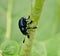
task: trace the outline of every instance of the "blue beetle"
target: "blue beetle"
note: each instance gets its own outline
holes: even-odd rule
[[[27,29],[36,29],[38,27],[29,27],[27,26],[33,22],[32,20],[30,21],[29,22],[30,15],[27,19],[23,17],[21,17],[18,23],[20,31],[21,31],[23,35],[26,35],[29,39],[29,32],[28,34]]]

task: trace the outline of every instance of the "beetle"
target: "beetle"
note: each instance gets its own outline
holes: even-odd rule
[[[18,26],[19,24],[19,28],[23,35],[28,36],[26,37],[30,38],[29,35],[30,34],[26,31],[29,29],[36,29],[38,27],[28,27],[29,24],[32,24],[33,21],[31,21],[33,20],[29,21],[30,16],[27,18],[22,17],[19,19]]]

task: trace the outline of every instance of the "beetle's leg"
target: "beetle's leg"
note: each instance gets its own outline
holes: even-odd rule
[[[26,35],[29,39],[29,34],[26,30]],[[27,29],[27,28],[26,27],[26,29]]]
[[[30,19],[30,17],[29,15],[28,18],[25,19],[28,20]]]
[[[28,38],[31,38],[29,37],[31,36],[27,35]]]
[[[27,24],[31,24],[33,21],[32,20],[29,22],[30,16],[27,16],[29,17],[25,20],[28,22]]]
[[[36,27],[29,27],[26,29],[36,29],[38,27],[34,26]]]
[[[25,42],[25,38],[24,37],[23,44]]]
[[[27,34],[27,38],[30,38],[29,34],[28,36]],[[25,42],[25,38],[24,37],[23,44]]]
[[[28,24],[28,25],[32,23],[34,21],[30,21]]]
[[[30,19],[30,16],[28,16],[28,19]]]
[[[32,23],[33,21],[31,19],[30,23],[28,20],[27,23],[28,25]]]
[[[34,26],[36,27],[32,27],[32,29],[36,29],[38,27]]]

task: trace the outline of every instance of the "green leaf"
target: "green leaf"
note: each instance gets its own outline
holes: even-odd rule
[[[3,55],[9,55],[9,56],[13,55],[18,54],[19,50],[19,46],[17,42],[15,41],[4,41],[1,45],[0,49],[2,50]]]

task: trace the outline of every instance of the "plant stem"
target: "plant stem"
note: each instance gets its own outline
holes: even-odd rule
[[[2,56],[2,51],[0,49],[0,56]]]
[[[60,0],[57,0],[58,8],[57,12],[58,10],[58,14],[56,15],[58,15],[58,19],[60,19]]]
[[[6,31],[6,39],[10,39],[11,29],[11,20],[12,8],[13,0],[8,0],[8,4],[7,15],[7,24],[6,28],[7,26]]]
[[[30,36],[29,40],[26,36],[25,43],[23,43],[20,54],[20,56],[30,56],[30,54],[32,47],[35,34],[35,30],[30,31],[32,30],[28,30]],[[37,26],[38,25],[38,21],[41,13],[44,2],[44,0],[36,0],[35,3],[34,9],[33,7],[31,13],[31,14],[30,18],[31,17],[30,19],[34,21],[33,25]]]

